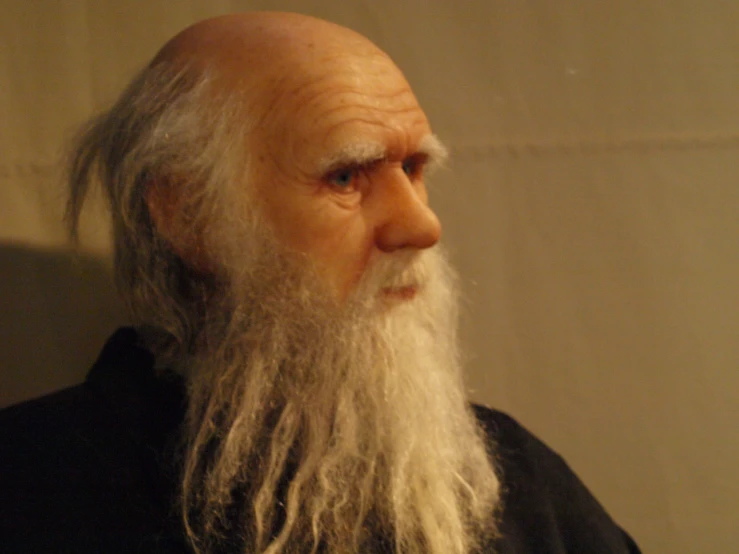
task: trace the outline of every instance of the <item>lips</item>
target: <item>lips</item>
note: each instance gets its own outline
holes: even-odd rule
[[[406,286],[386,287],[381,290],[384,297],[400,300],[410,300],[414,298],[418,291],[418,287],[415,285],[404,285]]]

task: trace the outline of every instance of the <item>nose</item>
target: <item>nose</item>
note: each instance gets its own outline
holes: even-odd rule
[[[439,241],[441,234],[441,225],[439,219],[429,206],[425,187],[422,180],[412,181],[401,168],[392,168],[384,175],[380,183],[375,183],[375,190],[381,189],[379,207],[380,213],[379,222],[375,231],[375,243],[381,251],[388,253],[405,248],[425,249],[434,245]]]

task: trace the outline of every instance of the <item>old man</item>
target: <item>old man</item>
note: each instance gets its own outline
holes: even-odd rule
[[[314,553],[396,552],[405,554],[526,553],[631,553],[639,551],[559,457],[510,418],[498,412],[466,403],[456,340],[455,278],[438,246],[440,223],[428,204],[424,177],[446,154],[401,72],[382,50],[351,30],[309,17],[282,13],[254,13],[220,17],[193,25],[167,43],[110,110],[91,122],[78,139],[70,169],[68,219],[73,236],[88,189],[101,185],[112,213],[116,280],[135,325],[112,336],[83,385],[6,410],[0,417],[2,516],[0,543],[15,552],[173,552]]]

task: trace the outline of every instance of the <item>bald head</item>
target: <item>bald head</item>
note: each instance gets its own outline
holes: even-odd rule
[[[258,50],[263,54],[278,51],[294,51],[304,47],[311,48],[334,44],[336,48],[354,47],[378,51],[377,47],[359,33],[334,23],[306,15],[284,12],[249,12],[224,15],[200,21],[184,29],[170,40],[160,51],[158,55],[163,57],[197,53],[216,54],[227,54],[227,50]]]
[[[217,68],[220,76],[227,84],[234,86],[263,88],[271,79],[282,80],[297,69],[299,74],[305,74],[313,67],[334,61],[338,58],[356,58],[379,57],[390,61],[385,54],[371,42],[360,34],[336,24],[305,15],[282,12],[252,12],[226,15],[201,21],[185,29],[170,40],[157,54],[151,64],[165,63],[186,64],[204,68]]]
[[[331,23],[293,14],[257,13],[221,17],[198,23],[171,39],[107,114],[97,119],[80,141],[72,167],[70,212],[74,221],[89,183],[99,174],[112,206],[118,282],[134,321],[143,327],[160,364],[187,368],[189,397],[181,505],[183,520],[194,546],[220,546],[219,540],[240,537],[247,552],[296,552],[312,545],[333,552],[360,552],[375,534],[385,536],[408,552],[467,554],[486,528],[497,487],[495,474],[464,398],[454,331],[454,284],[439,252],[422,253],[440,239],[440,223],[429,206],[424,181],[426,166],[444,153],[405,78],[388,56],[362,36]]]
[[[312,261],[339,295],[346,297],[377,253],[406,249],[420,250],[436,243],[440,233],[439,222],[428,206],[423,179],[424,165],[443,155],[443,149],[433,136],[428,122],[403,74],[386,54],[360,34],[332,23],[297,14],[262,12],[229,15],[203,21],[181,32],[164,46],[151,65],[185,66],[211,74],[212,93],[225,95],[239,105],[236,125],[244,135],[244,158],[249,160],[243,186],[277,239],[288,249]],[[150,200],[153,217],[175,245],[182,242],[162,213],[179,211],[161,209],[170,199]],[[208,252],[197,245],[183,244],[178,251],[197,266],[206,268],[202,254],[194,261],[191,252]]]

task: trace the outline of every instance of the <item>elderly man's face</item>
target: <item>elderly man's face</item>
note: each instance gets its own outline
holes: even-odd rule
[[[250,176],[265,216],[278,239],[291,249],[306,256],[341,299],[346,297],[375,257],[403,249],[420,250],[434,245],[440,237],[440,222],[428,206],[423,177],[424,167],[441,154],[442,149],[432,134],[427,120],[402,74],[387,57],[379,53],[361,55],[340,53],[331,57],[318,57],[305,65],[298,75],[275,80],[274,88],[261,96],[262,110],[267,114],[257,125],[250,138],[252,172]],[[412,285],[383,289],[383,295],[398,300],[411,298],[416,292]]]

